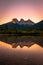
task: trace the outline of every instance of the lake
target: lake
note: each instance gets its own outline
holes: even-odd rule
[[[43,37],[39,36],[10,36],[2,35],[4,36],[0,36],[0,65],[43,65]]]

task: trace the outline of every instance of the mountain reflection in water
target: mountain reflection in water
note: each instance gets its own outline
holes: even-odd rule
[[[37,44],[39,44],[42,48],[43,46],[43,37],[39,36],[0,36],[0,41],[5,42],[8,44],[11,44],[13,48],[15,48],[19,45],[22,49],[23,46],[25,46],[29,47],[36,43]]]
[[[43,65],[43,37],[0,37],[0,65]]]

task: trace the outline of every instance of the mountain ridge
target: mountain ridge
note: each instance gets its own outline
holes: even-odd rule
[[[31,20],[24,21],[23,19],[20,20],[22,21],[21,23],[18,20],[15,19],[13,19],[14,20],[2,25],[0,25],[0,33],[5,33],[6,34],[6,33],[13,33],[16,34],[17,33],[18,34],[18,33],[21,34],[21,33],[26,33],[26,34],[33,33],[36,34],[36,33],[39,34],[41,32],[41,35],[43,33],[43,20],[37,23],[33,23]],[[28,24],[24,22],[28,22]],[[17,21],[15,22],[15,21]],[[22,22],[23,22],[23,23]]]
[[[27,24],[25,23],[29,24],[30,22],[30,26],[32,24],[37,24],[43,21],[43,20],[42,20],[37,23],[35,23],[31,20],[30,19],[26,20],[25,20],[21,18],[20,21],[18,19],[14,18],[13,17],[12,21],[6,22],[8,23],[0,24],[0,25],[4,25],[9,23],[13,23],[24,24],[24,23]]]
[[[35,24],[34,22],[29,19],[28,20],[20,19],[20,21],[17,20],[19,19],[13,18],[15,19],[11,19],[13,20],[9,22],[15,23],[24,24],[25,23],[29,24],[30,23]],[[8,21],[7,23],[1,24],[3,25],[9,23]],[[27,23],[27,22],[28,22],[28,23]]]

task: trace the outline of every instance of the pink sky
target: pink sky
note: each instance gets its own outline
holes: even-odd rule
[[[19,21],[22,17],[24,20],[30,19],[35,22],[37,23],[38,22],[43,19],[43,0],[0,0],[0,24],[2,24],[8,22],[13,18],[17,18]]]

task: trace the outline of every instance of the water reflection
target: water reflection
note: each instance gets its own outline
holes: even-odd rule
[[[10,47],[13,45],[7,44],[5,43],[0,41],[0,65],[43,65],[43,48],[37,44],[33,44],[32,46],[28,48],[29,47],[25,46],[22,48],[19,46],[18,46],[15,48]]]
[[[43,37],[3,37],[5,38],[1,37],[0,38],[0,65],[43,65]]]
[[[2,41],[8,44],[11,44],[13,49],[14,48],[15,48],[19,45],[21,48],[25,46],[30,47],[34,44],[36,44],[34,43],[41,45],[39,46],[43,47],[43,37],[39,36],[0,36],[0,41]]]

